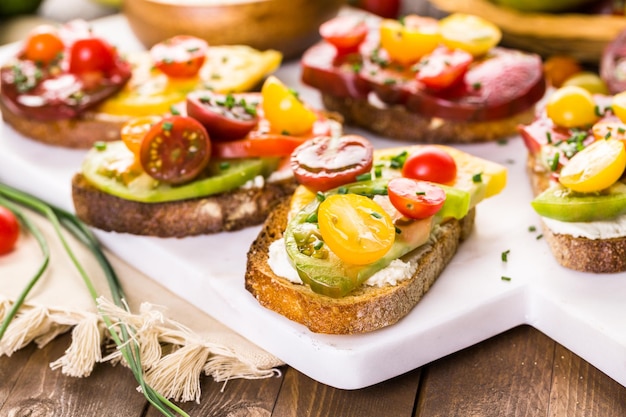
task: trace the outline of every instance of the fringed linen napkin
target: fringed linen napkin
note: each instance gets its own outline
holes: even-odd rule
[[[200,401],[200,375],[209,375],[217,381],[225,381],[235,378],[263,378],[278,375],[282,362],[188,303],[110,253],[106,253],[121,282],[130,312],[114,304],[104,275],[91,252],[69,234],[65,233],[68,243],[87,272],[97,292],[100,311],[109,316],[114,326],[129,326],[135,330],[148,383],[165,397],[179,401]],[[97,307],[84,282],[48,221],[36,214],[29,215],[47,238],[51,254],[49,267],[31,291],[0,341],[0,355],[10,355],[33,341],[41,347],[62,333],[72,330],[72,343],[63,356],[51,363],[52,368],[74,377],[87,377],[97,362],[122,361],[120,351],[115,349]],[[15,251],[0,257],[0,324],[5,318],[41,263],[42,255],[35,238],[27,233],[22,233]]]

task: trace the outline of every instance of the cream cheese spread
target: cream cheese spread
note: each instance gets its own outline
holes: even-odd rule
[[[545,225],[555,234],[562,234],[591,239],[604,239],[617,238],[626,236],[626,215],[622,215],[611,220],[587,222],[565,222],[543,217],[542,219]]]

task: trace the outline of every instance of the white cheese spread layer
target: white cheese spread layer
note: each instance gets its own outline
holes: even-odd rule
[[[613,219],[604,221],[582,222],[565,222],[543,217],[542,219],[546,226],[555,234],[562,234],[591,239],[604,239],[617,238],[626,236],[626,214]]]

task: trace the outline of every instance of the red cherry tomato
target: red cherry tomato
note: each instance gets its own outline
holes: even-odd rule
[[[444,204],[446,197],[445,191],[436,185],[428,182],[402,177],[398,177],[389,181],[388,186],[388,195],[391,202],[396,209],[405,216],[414,219],[421,219],[429,217],[438,212]]]
[[[76,40],[72,45],[70,49],[69,72],[75,74],[79,74],[91,72],[101,72],[105,73],[115,68],[115,53],[113,47],[101,38],[90,37]]]
[[[172,116],[164,118],[152,126],[146,134],[141,144],[140,155],[140,161],[144,171],[157,180],[171,184],[182,184],[195,178],[206,166],[209,161],[211,153],[211,142],[205,128],[193,118],[184,116]]]
[[[428,87],[437,90],[444,89],[456,84],[462,80],[470,65],[473,60],[473,56],[468,52],[458,49],[452,50],[444,47],[435,49],[432,53],[424,57],[417,65],[418,72],[416,74],[416,79]]]
[[[305,141],[301,138],[283,135],[265,135],[264,137],[256,138],[250,138],[232,141],[222,142],[214,142],[212,145],[212,154],[216,157],[229,159],[234,158],[263,157],[284,156],[289,156],[299,146]]]
[[[365,40],[368,32],[368,28],[363,18],[357,16],[347,15],[342,15],[325,22],[320,26],[319,33],[325,40],[335,46],[339,53],[347,53],[356,51],[361,43]]]
[[[208,91],[199,91],[188,94],[186,101],[186,113],[203,124],[210,136],[212,141],[227,141],[244,138],[258,123],[257,107],[261,98],[259,95],[247,94],[219,94]]]
[[[183,35],[178,35],[156,44],[151,48],[150,53],[155,66],[157,68],[170,77],[177,78],[185,78],[194,77],[203,65],[205,61],[208,49],[208,43],[201,39],[193,36]]]
[[[356,6],[370,12],[385,18],[393,19],[397,18],[400,11],[400,0],[356,0]]]
[[[25,59],[47,64],[59,57],[64,50],[65,46],[57,31],[53,26],[47,25],[43,25],[36,28],[28,37],[25,42],[23,53]]]
[[[445,151],[435,146],[425,146],[408,156],[402,169],[402,175],[407,178],[417,179],[442,184],[450,184],[454,182],[456,178],[457,168],[455,160]]]
[[[373,147],[371,143],[361,136],[353,135],[345,135],[340,137],[320,136],[306,142],[296,148],[291,157],[291,165],[295,176],[299,183],[314,191],[325,191],[349,183],[357,181],[357,177],[371,170],[373,163]]]
[[[0,206],[0,255],[6,254],[12,251],[18,239],[20,232],[20,225],[14,213],[4,206]]]

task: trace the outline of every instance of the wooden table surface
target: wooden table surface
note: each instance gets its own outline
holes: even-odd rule
[[[578,356],[531,327],[520,326],[488,340],[385,382],[358,390],[349,391],[336,389],[316,382],[290,367],[283,367],[281,376],[258,380],[232,380],[226,383],[217,383],[208,377],[202,379],[202,397],[200,403],[184,403],[181,407],[191,416],[225,416],[232,417],[255,416],[336,416],[347,417],[392,416],[499,417],[503,416],[588,417],[626,417],[626,389]],[[89,378],[64,377],[59,371],[52,371],[47,364],[63,354],[69,343],[69,335],[64,335],[42,349],[30,346],[9,357],[0,357],[0,416],[74,417],[78,416],[153,417],[162,415],[145,402],[143,395],[137,392],[134,377],[126,367],[100,364]],[[371,366],[386,366],[380,362]]]

